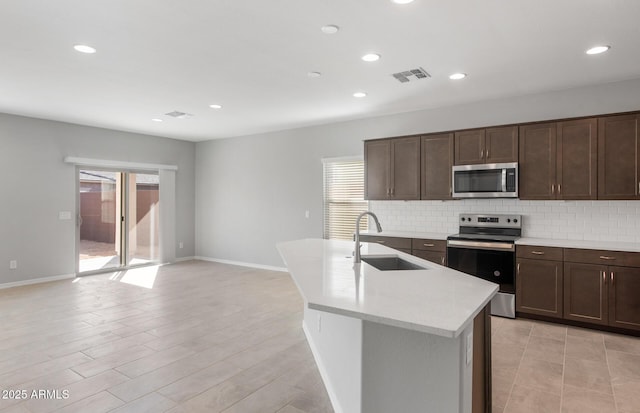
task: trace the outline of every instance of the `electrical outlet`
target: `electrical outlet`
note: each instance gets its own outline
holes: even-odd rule
[[[184,246],[183,242],[179,242],[179,247],[181,250]]]
[[[18,266],[17,260],[11,260],[9,263],[9,268],[12,269],[17,269],[17,264]]]
[[[307,220],[310,216],[310,212],[311,211],[307,210],[305,212],[305,218],[307,218]]]
[[[60,211],[58,216],[59,220],[71,220],[71,212],[69,211]]]

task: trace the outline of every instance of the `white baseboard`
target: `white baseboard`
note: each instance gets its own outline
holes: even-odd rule
[[[223,259],[207,257],[199,256],[195,256],[194,259],[205,261],[234,265],[253,268],[269,270],[274,271],[284,272],[288,272],[288,269],[285,267],[279,267],[259,264],[243,262]]]
[[[74,274],[65,274],[61,275],[39,278],[26,280],[13,282],[5,283],[0,284],[0,289],[4,289],[35,284],[37,284],[55,281],[74,278],[77,276]]]
[[[302,326],[304,332],[308,343],[322,379],[326,389],[335,413],[344,413],[344,412],[339,403],[337,398],[336,393],[330,380],[328,374],[313,340],[312,340],[305,321],[303,321]]]
[[[191,257],[184,257],[176,258],[174,262],[181,262],[193,260],[199,259],[198,258],[194,256],[189,256]]]

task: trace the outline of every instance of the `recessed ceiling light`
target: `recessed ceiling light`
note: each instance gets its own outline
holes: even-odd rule
[[[326,34],[334,34],[338,32],[339,31],[339,27],[336,25],[326,25],[321,27],[321,31]]]
[[[363,55],[361,59],[366,62],[374,62],[379,60],[381,56],[378,54],[372,53],[368,53],[370,54]]]
[[[603,53],[609,50],[610,48],[610,46],[596,46],[587,50],[586,53],[587,54],[591,55]]]
[[[308,72],[307,75],[310,78],[317,78],[322,76],[323,75],[319,72],[315,71],[310,71],[312,72]]]
[[[363,98],[367,96],[367,93],[363,92],[357,92],[353,93],[353,96],[357,98]]]
[[[391,0],[393,3],[398,4],[408,4],[414,1],[415,0]]]
[[[154,118],[150,120],[153,120],[151,121],[158,122],[163,122],[163,120],[158,118]]]
[[[96,49],[92,47],[91,46],[78,44],[79,45],[74,45],[74,49],[79,52],[83,53],[90,54],[96,53]]]
[[[211,108],[214,109],[222,109],[223,106],[218,104],[212,104],[208,106]]]
[[[452,80],[457,80],[464,79],[467,75],[464,73],[455,73],[451,75],[448,77]]]

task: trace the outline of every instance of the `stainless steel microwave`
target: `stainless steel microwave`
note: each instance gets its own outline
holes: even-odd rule
[[[457,165],[452,167],[453,198],[518,198],[518,162],[512,163],[483,164],[475,165]]]

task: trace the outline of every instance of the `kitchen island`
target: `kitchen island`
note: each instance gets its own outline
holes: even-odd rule
[[[305,239],[278,244],[278,249],[305,302],[303,327],[336,413],[387,413],[393,411],[408,413],[429,412],[464,413],[488,411],[490,404],[490,323],[487,307],[498,289],[497,285],[377,244],[362,244],[363,263],[353,264],[353,242],[313,239]],[[382,271],[363,261],[374,255],[395,255],[424,269]]]

